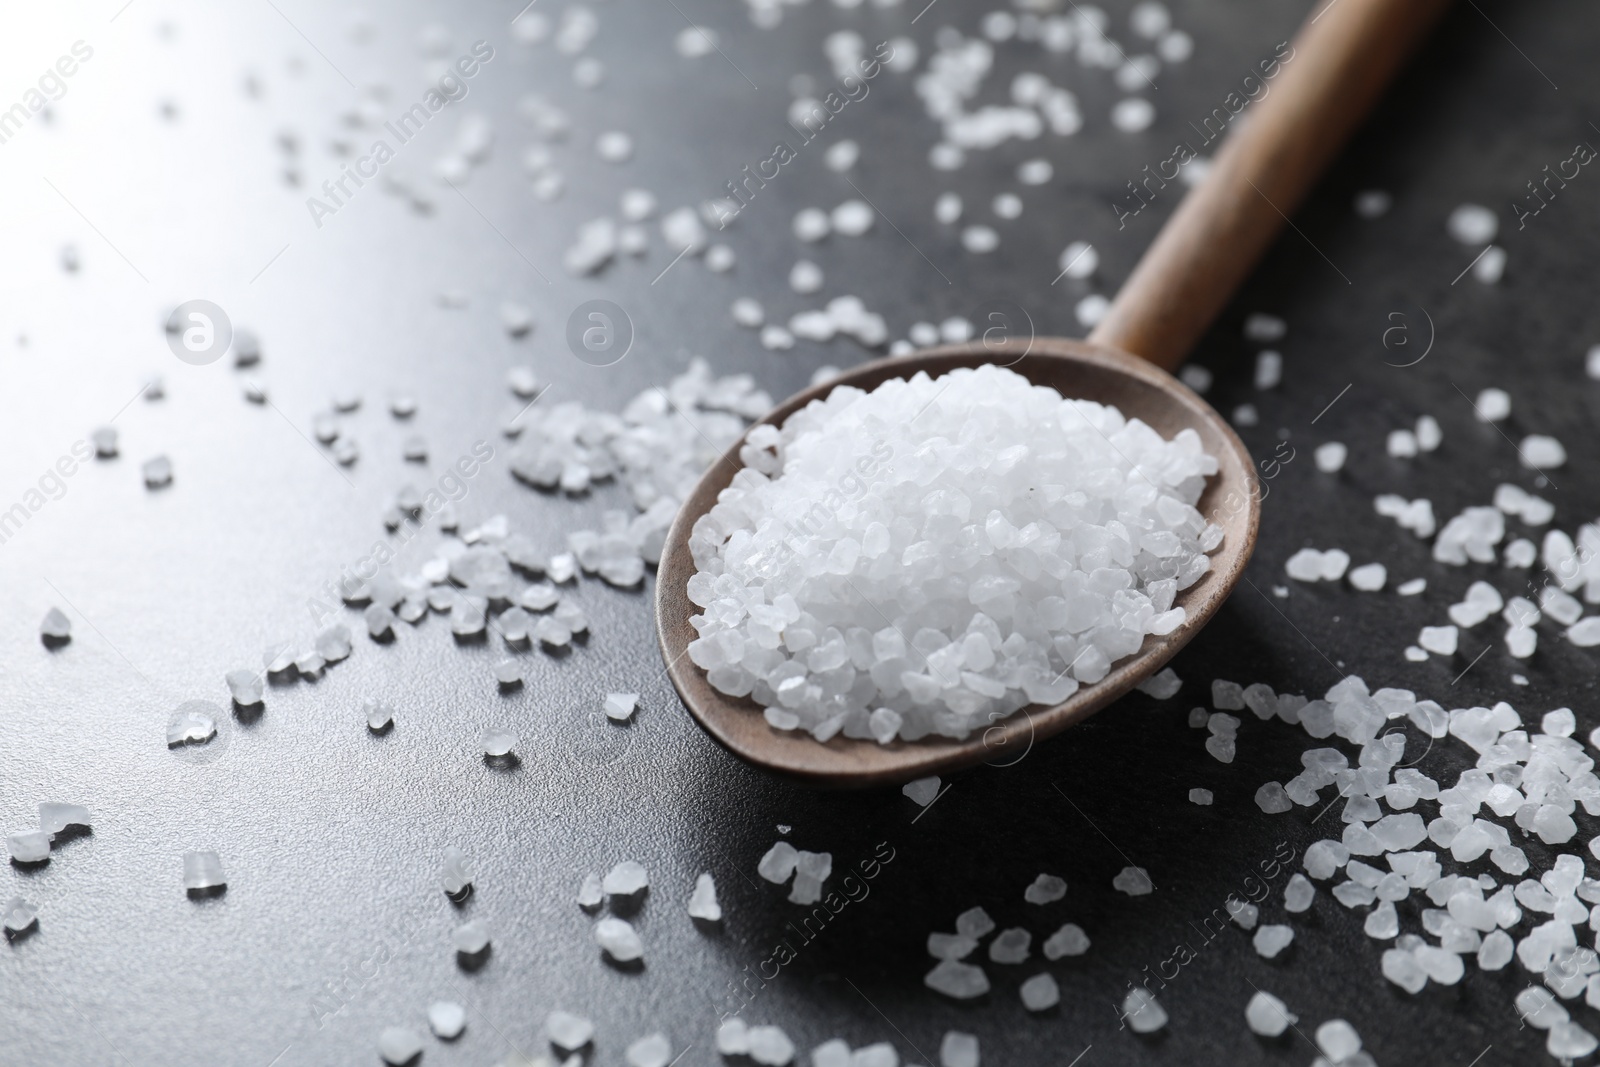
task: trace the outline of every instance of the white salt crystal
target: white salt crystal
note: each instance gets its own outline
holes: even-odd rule
[[[1391,208],[1393,201],[1392,195],[1382,190],[1367,190],[1358,194],[1354,202],[1355,211],[1361,218],[1369,220],[1376,219],[1387,213]]]
[[[491,727],[484,730],[481,736],[481,742],[485,755],[494,758],[501,758],[509,755],[518,741],[518,736],[513,732],[500,728]]]
[[[719,922],[722,918],[722,910],[718,901],[714,882],[712,876],[708,871],[697,876],[696,885],[688,905],[688,913],[693,918],[709,922]]]
[[[41,802],[38,807],[40,831],[53,837],[72,826],[88,829],[91,825],[91,816],[87,807],[80,805],[55,802]]]
[[[37,908],[21,897],[13,896],[0,910],[0,927],[9,936],[19,935],[33,927],[37,921]]]
[[[461,897],[473,884],[473,876],[471,864],[461,849],[455,846],[447,846],[444,851],[444,858],[440,872],[440,883],[445,893],[452,898]]]
[[[1168,1016],[1153,994],[1143,987],[1136,987],[1128,992],[1123,1001],[1121,1017],[1125,1020],[1128,1027],[1136,1033],[1153,1033],[1166,1025]]]
[[[998,248],[1000,241],[998,233],[991,227],[984,225],[974,225],[964,228],[961,234],[961,241],[964,248],[969,252],[975,254],[986,254]]]
[[[466,1014],[463,1006],[456,1002],[440,1001],[430,1005],[428,1009],[428,1017],[430,1028],[435,1035],[442,1040],[455,1040],[465,1029]]]
[[[378,1043],[378,1051],[384,1062],[394,1067],[408,1064],[420,1057],[423,1049],[423,1039],[413,1030],[402,1027],[387,1027],[381,1032]]]
[[[1130,896],[1136,896],[1147,895],[1153,891],[1153,884],[1144,868],[1128,866],[1122,869],[1113,879],[1113,887],[1118,890]]]
[[[1029,954],[1031,943],[1031,934],[1024,928],[1009,928],[1000,932],[990,944],[989,957],[992,962],[1009,965],[1025,962]]]
[[[902,787],[902,793],[921,807],[927,807],[937,797],[940,787],[940,779],[936,776],[916,779]]]
[[[1399,931],[1398,917],[1392,901],[1382,901],[1368,915],[1364,924],[1364,929],[1368,937],[1380,940],[1395,938]]]
[[[1039,905],[1048,904],[1063,898],[1067,890],[1067,884],[1064,879],[1054,875],[1039,874],[1024,892],[1024,898],[1027,903]]]
[[[97,428],[91,432],[90,441],[94,448],[96,456],[100,458],[109,458],[118,455],[117,432],[114,427],[107,426]]]
[[[197,710],[180,711],[169,723],[167,730],[167,743],[170,749],[189,744],[203,744],[216,735],[216,725],[213,718]]]
[[[452,935],[452,941],[458,953],[470,957],[480,955],[489,946],[490,938],[486,923],[482,919],[469,921],[457,927]]]
[[[859,145],[853,140],[845,139],[830,145],[824,153],[824,163],[830,170],[840,173],[850,170],[856,163],[859,158],[860,152]]]
[[[928,988],[957,1000],[971,999],[987,993],[990,987],[986,974],[978,966],[947,959],[939,962],[924,978],[924,983]]]
[[[1453,625],[1433,627],[1422,627],[1417,642],[1424,650],[1435,654],[1448,656],[1456,653],[1458,641],[1458,629]]]
[[[1190,802],[1199,805],[1213,805],[1214,799],[1212,791],[1204,788],[1195,788],[1190,790],[1188,795]]]
[[[395,617],[391,608],[387,605],[379,603],[372,603],[364,610],[364,620],[369,636],[374,639],[381,639],[392,633]]]
[[[1023,211],[1023,203],[1017,195],[1009,192],[997,195],[994,199],[991,206],[992,210],[997,217],[1009,220],[1020,217]]]
[[[947,1031],[942,1038],[940,1049],[940,1067],[980,1067],[980,1050],[978,1038],[973,1034],[957,1031]]]
[[[1266,814],[1278,814],[1288,811],[1293,807],[1292,803],[1285,793],[1283,786],[1276,782],[1268,782],[1259,788],[1255,795],[1255,803]]]
[[[637,862],[629,860],[618,863],[608,872],[603,881],[603,890],[609,895],[616,897],[633,897],[648,888],[649,882],[648,875],[644,867]]]
[[[1282,381],[1282,356],[1278,351],[1266,350],[1257,354],[1253,384],[1256,389],[1265,390],[1275,388]]]
[[[1315,887],[1304,875],[1296,873],[1291,878],[1285,890],[1284,899],[1285,910],[1291,913],[1300,913],[1309,909],[1315,897]]]
[[[1087,295],[1078,301],[1074,307],[1074,317],[1079,324],[1086,328],[1091,328],[1099,323],[1109,309],[1111,301],[1103,295],[1096,293]]]
[[[626,1048],[625,1057],[630,1067],[668,1067],[671,1060],[672,1045],[665,1034],[655,1033],[635,1041]]]
[[[582,1048],[592,1040],[594,1029],[592,1022],[587,1019],[562,1010],[556,1010],[549,1013],[545,1022],[545,1030],[552,1044],[564,1051],[570,1053]]]
[[[1268,959],[1275,958],[1293,941],[1294,935],[1292,928],[1279,924],[1265,924],[1255,931],[1252,942],[1256,952],[1261,956]]]
[[[1387,579],[1387,568],[1381,563],[1374,562],[1356,567],[1349,571],[1348,576],[1351,585],[1357,590],[1369,592],[1380,591],[1384,586]]]
[[[1181,680],[1174,670],[1169,667],[1147,679],[1136,688],[1158,700],[1164,700],[1169,699],[1181,689],[1182,684]]]
[[[626,963],[642,958],[643,953],[642,942],[633,926],[624,920],[609,917],[599,920],[595,927],[595,939],[600,946],[615,962]]]
[[[1272,343],[1280,340],[1287,334],[1287,324],[1282,318],[1265,313],[1255,312],[1247,316],[1243,325],[1243,335],[1246,340],[1257,343]]]
[[[1253,1033],[1268,1037],[1277,1037],[1284,1033],[1291,1024],[1298,1021],[1298,1017],[1288,1012],[1286,1004],[1281,999],[1267,992],[1258,990],[1249,1001],[1245,1012],[1247,1023]]]
[[[1099,266],[1099,253],[1092,244],[1079,240],[1071,243],[1063,250],[1057,262],[1062,275],[1075,279],[1083,279],[1091,277]]]
[[[633,154],[633,140],[627,133],[620,131],[605,131],[598,136],[595,143],[596,154],[604,161],[615,163],[626,162]]]
[[[761,326],[765,320],[765,312],[763,306],[757,301],[750,297],[736,299],[731,307],[731,313],[734,320],[738,325],[753,329]]]
[[[1315,1043],[1322,1053],[1334,1064],[1341,1064],[1348,1060],[1361,1050],[1362,1042],[1354,1028],[1347,1022],[1341,1019],[1335,1019],[1322,1023],[1315,1032]]]
[[[738,1016],[724,1020],[719,1026],[715,1041],[718,1052],[725,1056],[744,1055],[749,1052],[749,1037],[748,1026]]]
[[[1130,97],[1119,101],[1112,107],[1111,118],[1112,125],[1118,130],[1131,133],[1144,131],[1153,123],[1155,116],[1154,106],[1147,100],[1136,97]]]
[[[1027,1009],[1035,1012],[1044,1011],[1056,1006],[1061,999],[1058,984],[1049,973],[1041,973],[1031,977],[1023,982],[1019,990],[1021,1000]]]
[[[796,238],[807,243],[813,243],[822,240],[830,234],[832,227],[828,213],[816,208],[806,208],[798,212],[794,217],[791,227]]]
[[[47,612],[40,625],[40,635],[47,643],[68,641],[71,636],[71,623],[68,617],[58,608],[52,606]]]
[[[1230,420],[1237,426],[1246,428],[1255,426],[1259,424],[1259,412],[1253,404],[1245,403],[1235,407]]]
[[[1385,979],[1409,993],[1415,994],[1426,986],[1428,979],[1428,975],[1412,952],[1397,947],[1386,950],[1382,953],[1380,970]]]
[[[1478,204],[1464,203],[1454,209],[1447,220],[1446,229],[1450,236],[1462,244],[1472,246],[1485,244],[1493,240],[1498,230],[1498,219],[1494,212],[1488,208]]]
[[[1488,387],[1479,393],[1474,405],[1476,417],[1481,421],[1498,422],[1508,417],[1513,406],[1508,392],[1495,387]]]
[[[1399,595],[1406,596],[1412,596],[1417,595],[1425,591],[1427,584],[1426,579],[1422,578],[1415,578],[1407,581],[1398,586],[1396,591]]]
[[[192,893],[224,886],[226,881],[218,855],[214,850],[185,851],[182,857],[185,889]]]
[[[1514,945],[1509,935],[1502,930],[1495,930],[1485,936],[1477,954],[1477,961],[1480,969],[1488,971],[1500,970],[1509,963],[1514,953]]]
[[[7,848],[11,858],[18,863],[41,863],[49,859],[51,838],[50,834],[42,830],[28,830],[8,835],[6,839]]]
[[[622,722],[626,721],[632,716],[637,705],[638,693],[611,693],[606,696],[604,703],[604,712],[610,720]]]
[[[1415,457],[1419,450],[1416,435],[1409,429],[1398,429],[1390,432],[1387,437],[1386,444],[1386,450],[1391,457],[1400,458],[1408,458]]]
[[[369,730],[378,733],[384,732],[392,726],[394,715],[394,709],[388,704],[371,700],[364,702],[363,709]]]
[[[870,230],[875,220],[875,211],[865,201],[854,199],[843,202],[834,208],[829,218],[834,231],[846,236],[861,236]]]
[[[143,480],[148,488],[158,488],[170,484],[172,477],[172,463],[166,456],[158,456],[145,462],[142,467]]]
[[[799,852],[786,841],[778,841],[764,854],[758,864],[758,874],[764,879],[775,884],[784,884],[797,868]]]
[[[1567,458],[1566,451],[1559,441],[1547,435],[1533,434],[1524,438],[1519,447],[1519,457],[1524,467],[1536,470],[1555,469],[1564,465]]]
[[[1210,370],[1197,364],[1190,363],[1181,368],[1179,374],[1180,380],[1187,386],[1195,392],[1202,395],[1207,392],[1213,383],[1214,377]]]
[[[1085,932],[1075,923],[1066,923],[1047,939],[1042,946],[1042,951],[1046,959],[1054,961],[1063,957],[1083,955],[1090,946],[1090,941]]]
[[[1569,1020],[1558,1023],[1549,1030],[1546,1045],[1548,1054],[1564,1063],[1569,1063],[1576,1059],[1587,1056],[1600,1047],[1600,1040],[1577,1023]]]
[[[947,192],[940,195],[935,202],[935,217],[938,222],[947,225],[953,224],[960,219],[962,211],[962,203],[960,197],[953,193]]]

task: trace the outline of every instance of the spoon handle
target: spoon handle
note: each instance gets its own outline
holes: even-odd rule
[[[1233,120],[1207,175],[1185,198],[1148,249],[1089,339],[1145,358],[1167,370],[1175,369],[1219,314],[1325,168],[1450,0],[1323,0],[1291,43],[1243,82],[1245,91],[1255,88],[1255,102],[1245,106],[1245,93],[1232,94],[1225,105],[1203,121],[1189,147],[1214,138]],[[1143,182],[1116,210],[1122,219],[1173,184],[1176,167],[1171,159],[1145,171]]]

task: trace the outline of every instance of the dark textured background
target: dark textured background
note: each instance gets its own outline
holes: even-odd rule
[[[893,1042],[909,1061],[935,1062],[945,1029],[978,1033],[986,1062],[1308,1063],[1315,1052],[1299,1033],[1264,1042],[1242,1020],[1253,986],[1276,992],[1303,1021],[1349,1018],[1381,1064],[1549,1063],[1510,1005],[1528,978],[1516,965],[1410,998],[1378,977],[1379,946],[1323,886],[1287,954],[1261,961],[1237,929],[1202,947],[1195,925],[1287,841],[1298,849],[1341,828],[1305,809],[1266,818],[1250,799],[1261,782],[1294,775],[1305,736],[1246,716],[1233,766],[1215,763],[1183,719],[1216,676],[1317,695],[1349,671],[1459,707],[1509,698],[1528,718],[1568,704],[1593,728],[1594,657],[1541,626],[1542,650],[1523,667],[1504,656],[1495,622],[1464,638],[1462,656],[1413,666],[1399,652],[1483,571],[1432,564],[1426,545],[1370,511],[1376,492],[1431,497],[1441,522],[1506,479],[1533,487],[1504,437],[1475,421],[1465,395],[1497,383],[1515,395],[1509,434],[1548,429],[1575,457],[1546,492],[1568,531],[1597,511],[1593,450],[1599,389],[1580,368],[1600,325],[1591,293],[1599,180],[1587,171],[1520,233],[1507,203],[1595,131],[1594,9],[1573,2],[1461,4],[1299,217],[1195,357],[1216,371],[1218,408],[1253,401],[1263,418],[1242,436],[1263,457],[1284,437],[1298,451],[1273,484],[1250,581],[1175,664],[1186,688],[1161,706],[1136,695],[1009,768],[967,773],[924,816],[900,794],[818,795],[743,767],[697,732],[662,675],[647,595],[581,585],[594,636],[560,660],[535,653],[522,691],[496,693],[487,646],[457,646],[438,618],[357,653],[317,683],[272,688],[259,722],[228,721],[202,765],[167,753],[161,732],[181,701],[225,698],[221,678],[273,640],[310,637],[304,600],[378,536],[380,508],[409,479],[387,393],[416,390],[435,475],[480,437],[500,448],[461,506],[468,522],[502,511],[550,547],[623,499],[613,488],[571,503],[514,484],[497,431],[506,366],[532,361],[559,397],[614,408],[704,354],[720,372],[748,371],[777,398],[864,354],[845,341],[769,354],[727,318],[734,296],[757,295],[776,318],[819,303],[787,291],[793,212],[855,195],[810,149],[727,232],[741,260],[727,277],[682,262],[652,287],[672,248],[577,281],[559,266],[575,228],[639,184],[669,207],[705,199],[781,135],[791,75],[830,79],[820,40],[837,26],[877,38],[905,32],[917,8],[793,8],[777,33],[754,29],[737,3],[599,4],[603,88],[574,89],[566,59],[513,42],[507,3],[385,5],[373,44],[352,44],[344,7],[120,1],[8,16],[8,94],[82,37],[96,48],[55,110],[0,148],[3,212],[0,507],[160,371],[169,396],[121,413],[122,458],[85,467],[0,552],[0,819],[8,832],[29,826],[39,800],[87,802],[96,825],[37,871],[7,870],[1,890],[41,905],[35,936],[0,949],[0,1064],[289,1064],[375,1063],[376,1034],[446,997],[469,1006],[467,1034],[451,1046],[428,1040],[425,1064],[485,1064],[538,1047],[543,1015],[558,1006],[595,1019],[597,1064],[656,1028],[702,1065],[730,983],[768,956],[797,910],[753,871],[783,824],[795,845],[832,851],[838,876],[887,841],[895,859],[742,1013],[784,1027],[803,1051],[829,1037]],[[1110,293],[1177,201],[1171,193],[1118,234],[1107,203],[1299,24],[1304,2],[1175,3],[1196,55],[1158,77],[1158,124],[1140,136],[1109,129],[1110,78],[1023,44],[1002,45],[983,99],[999,99],[1015,71],[1035,68],[1080,93],[1087,126],[1078,137],[1008,145],[945,177],[924,163],[936,135],[906,77],[886,74],[837,123],[866,150],[851,178],[898,226],[807,250],[829,273],[825,297],[853,291],[903,331],[1001,295],[1027,307],[1042,332],[1075,334],[1072,282],[1050,284],[1067,241],[1094,240]],[[437,190],[431,219],[371,186],[319,231],[282,175],[278,131],[296,130],[309,186],[338,169],[327,147],[360,84],[390,82],[389,114],[420,92],[416,32],[431,21],[452,29],[451,58],[482,37],[498,49],[462,106],[495,120],[495,155],[457,197],[427,173],[459,118],[438,121],[392,167]],[[1089,931],[1090,953],[1052,965],[1063,1006],[1030,1018],[1015,989],[1036,967],[987,966],[996,988],[979,1003],[952,1005],[922,988],[925,936],[976,903],[1041,940],[1067,919]],[[173,360],[156,325],[173,303],[203,295],[265,338],[260,373],[278,411],[245,404],[229,363],[194,369]],[[642,972],[602,964],[573,896],[581,877],[629,857],[651,870]],[[1057,166],[990,258],[970,257],[930,215],[938,191],[955,188],[973,216],[1036,154]],[[1416,599],[1297,584],[1279,600],[1283,561],[1300,546],[1340,547],[1431,583]],[[554,205],[534,201],[516,160],[531,138],[514,102],[533,89],[569,110],[577,133],[554,152],[570,188]],[[632,355],[607,370],[578,363],[561,341],[570,308],[599,295],[623,304],[639,332]],[[1444,234],[1445,215],[1465,199],[1496,207],[1511,265],[1498,289],[1455,278],[1473,257]],[[1200,951],[1160,996],[1172,1023],[1153,1040],[1117,1032],[1117,1001],[1184,940]],[[344,480],[299,437],[333,392],[353,388],[367,401],[353,422],[364,456]],[[1288,317],[1284,385],[1258,396],[1238,324],[1261,308]],[[184,898],[179,853],[191,847],[220,851],[229,891],[204,903]],[[1386,458],[1383,435],[1427,411],[1445,427],[1442,449],[1412,462]],[[699,871],[714,871],[728,919],[719,933],[696,931],[682,910]],[[454,843],[474,859],[479,891],[459,910],[437,888],[441,850]],[[495,949],[481,971],[458,969],[448,935],[465,915],[489,922]],[[980,5],[943,0],[910,29],[928,55],[938,26],[976,32]],[[675,55],[681,10],[720,31],[728,61]],[[522,733],[516,770],[485,767],[476,740],[488,723]],[[595,160],[589,138],[603,127],[630,130],[638,151],[622,168]],[[494,310],[507,297],[530,303],[541,322],[528,341],[507,339]],[[640,689],[643,710],[622,730],[598,716],[607,689]],[[1376,223],[1354,219],[1352,194],[1373,185],[1394,191],[1396,209]],[[46,651],[35,626],[52,603],[74,616],[73,643]],[[1040,870],[1067,878],[1067,898],[1040,910],[1021,898]],[[1132,900],[1109,885],[1128,861],[1148,867],[1158,891]],[[1352,447],[1342,476],[1316,473],[1309,449],[1329,438]],[[358,708],[378,696],[399,709],[392,734],[370,738]],[[160,451],[175,461],[174,486],[147,493],[137,464]],[[1466,751],[1453,741],[1422,757],[1423,770],[1452,781]],[[342,1011],[319,1020],[314,996],[355,974]],[[1416,346],[1385,350],[1391,312],[1403,313]],[[465,312],[435,305],[447,287],[472,295]],[[82,249],[79,275],[57,267],[65,241]],[[1404,930],[1420,931],[1416,895],[1400,906]],[[1262,918],[1281,922],[1281,872]],[[1215,789],[1214,808],[1186,802],[1193,786]]]

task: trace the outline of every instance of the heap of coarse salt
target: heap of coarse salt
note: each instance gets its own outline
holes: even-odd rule
[[[1144,423],[1098,403],[1068,399],[1001,367],[887,381],[870,393],[844,385],[790,417],[782,427],[757,426],[740,451],[744,467],[690,534],[697,570],[686,591],[703,612],[692,620],[700,635],[687,651],[721,693],[755,699],[774,728],[807,730],[814,736],[914,740],[933,734],[958,738],[1030,703],[1054,704],[1106,676],[1114,663],[1138,651],[1147,636],[1171,633],[1186,617],[1173,599],[1205,574],[1224,533],[1194,508],[1218,463],[1187,428],[1168,442]]]

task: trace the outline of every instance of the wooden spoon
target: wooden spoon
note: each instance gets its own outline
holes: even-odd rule
[[[671,679],[692,715],[711,736],[746,761],[818,784],[853,787],[898,783],[983,762],[1012,763],[1026,755],[1034,741],[1055,734],[1116,700],[1162,667],[1212,617],[1237,583],[1253,549],[1259,521],[1259,488],[1252,459],[1233,430],[1210,406],[1169,374],[1203,334],[1410,52],[1449,0],[1327,0],[1312,13],[1262,94],[1216,155],[1210,174],[1188,195],[1158,236],[1087,341],[1030,337],[944,347],[866,364],[789,399],[760,421],[776,425],[842,383],[869,390],[884,381],[925,371],[934,378],[957,368],[997,362],[1068,397],[1113,404],[1167,437],[1191,427],[1220,465],[1197,507],[1226,531],[1208,574],[1177,597],[1188,618],[1168,636],[1148,636],[1138,653],[1117,663],[1108,675],[1055,707],[1031,706],[963,740],[933,739],[884,745],[839,737],[822,744],[803,731],[785,732],[769,727],[755,702],[719,694],[684,653],[697,634],[689,619],[700,611],[687,597],[686,584],[696,570],[688,547],[689,532],[739,470],[738,444],[704,475],[681,509],[667,536],[658,571],[656,600],[658,632]]]

